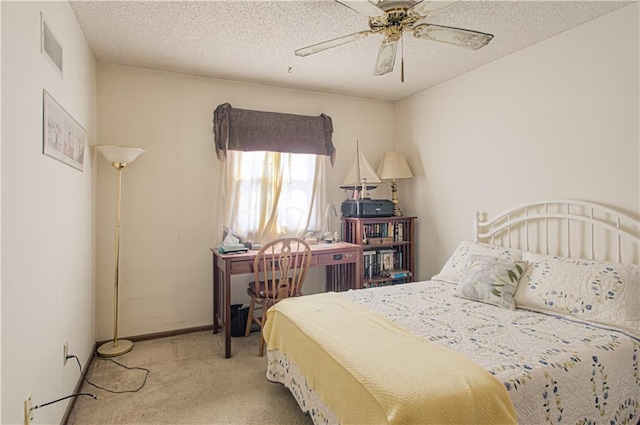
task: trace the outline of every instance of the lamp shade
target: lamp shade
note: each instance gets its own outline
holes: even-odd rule
[[[133,162],[138,156],[145,152],[145,150],[138,148],[116,146],[102,145],[97,145],[93,147],[104,156],[107,161],[114,163],[122,163],[124,164]]]
[[[335,217],[337,217],[337,212],[334,204],[330,202],[331,203],[328,203],[325,209],[324,216],[328,218]]]
[[[380,179],[385,180],[412,178],[413,175],[404,155],[400,152],[386,152],[384,155],[382,160],[379,165],[377,174]]]

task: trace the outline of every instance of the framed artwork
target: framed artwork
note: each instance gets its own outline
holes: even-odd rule
[[[72,116],[65,111],[46,90],[43,90],[43,154],[56,159],[83,172],[84,157],[85,155],[87,136],[86,130],[75,121]]]

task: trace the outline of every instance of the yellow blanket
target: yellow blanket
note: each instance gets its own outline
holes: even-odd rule
[[[268,310],[264,334],[269,350],[277,349],[288,356],[304,375],[312,388],[343,424],[516,424],[516,415],[505,387],[485,370],[467,358],[406,331],[385,318],[335,293],[326,293],[287,299]]]

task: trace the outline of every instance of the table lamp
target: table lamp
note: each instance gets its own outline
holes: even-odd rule
[[[384,155],[382,160],[379,165],[377,174],[381,180],[391,180],[392,200],[394,207],[394,216],[401,217],[402,213],[399,207],[399,203],[397,195],[397,179],[412,178],[413,175],[404,155],[400,152],[387,152]]]

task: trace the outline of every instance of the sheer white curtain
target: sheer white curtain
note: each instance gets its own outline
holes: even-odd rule
[[[219,216],[223,227],[246,240],[258,243],[263,243],[281,236],[301,236],[308,231],[318,232],[324,228],[323,206],[326,202],[325,169],[326,156],[310,154],[299,154],[257,151],[246,152],[229,150],[221,168],[222,196],[219,200],[221,207]]]

